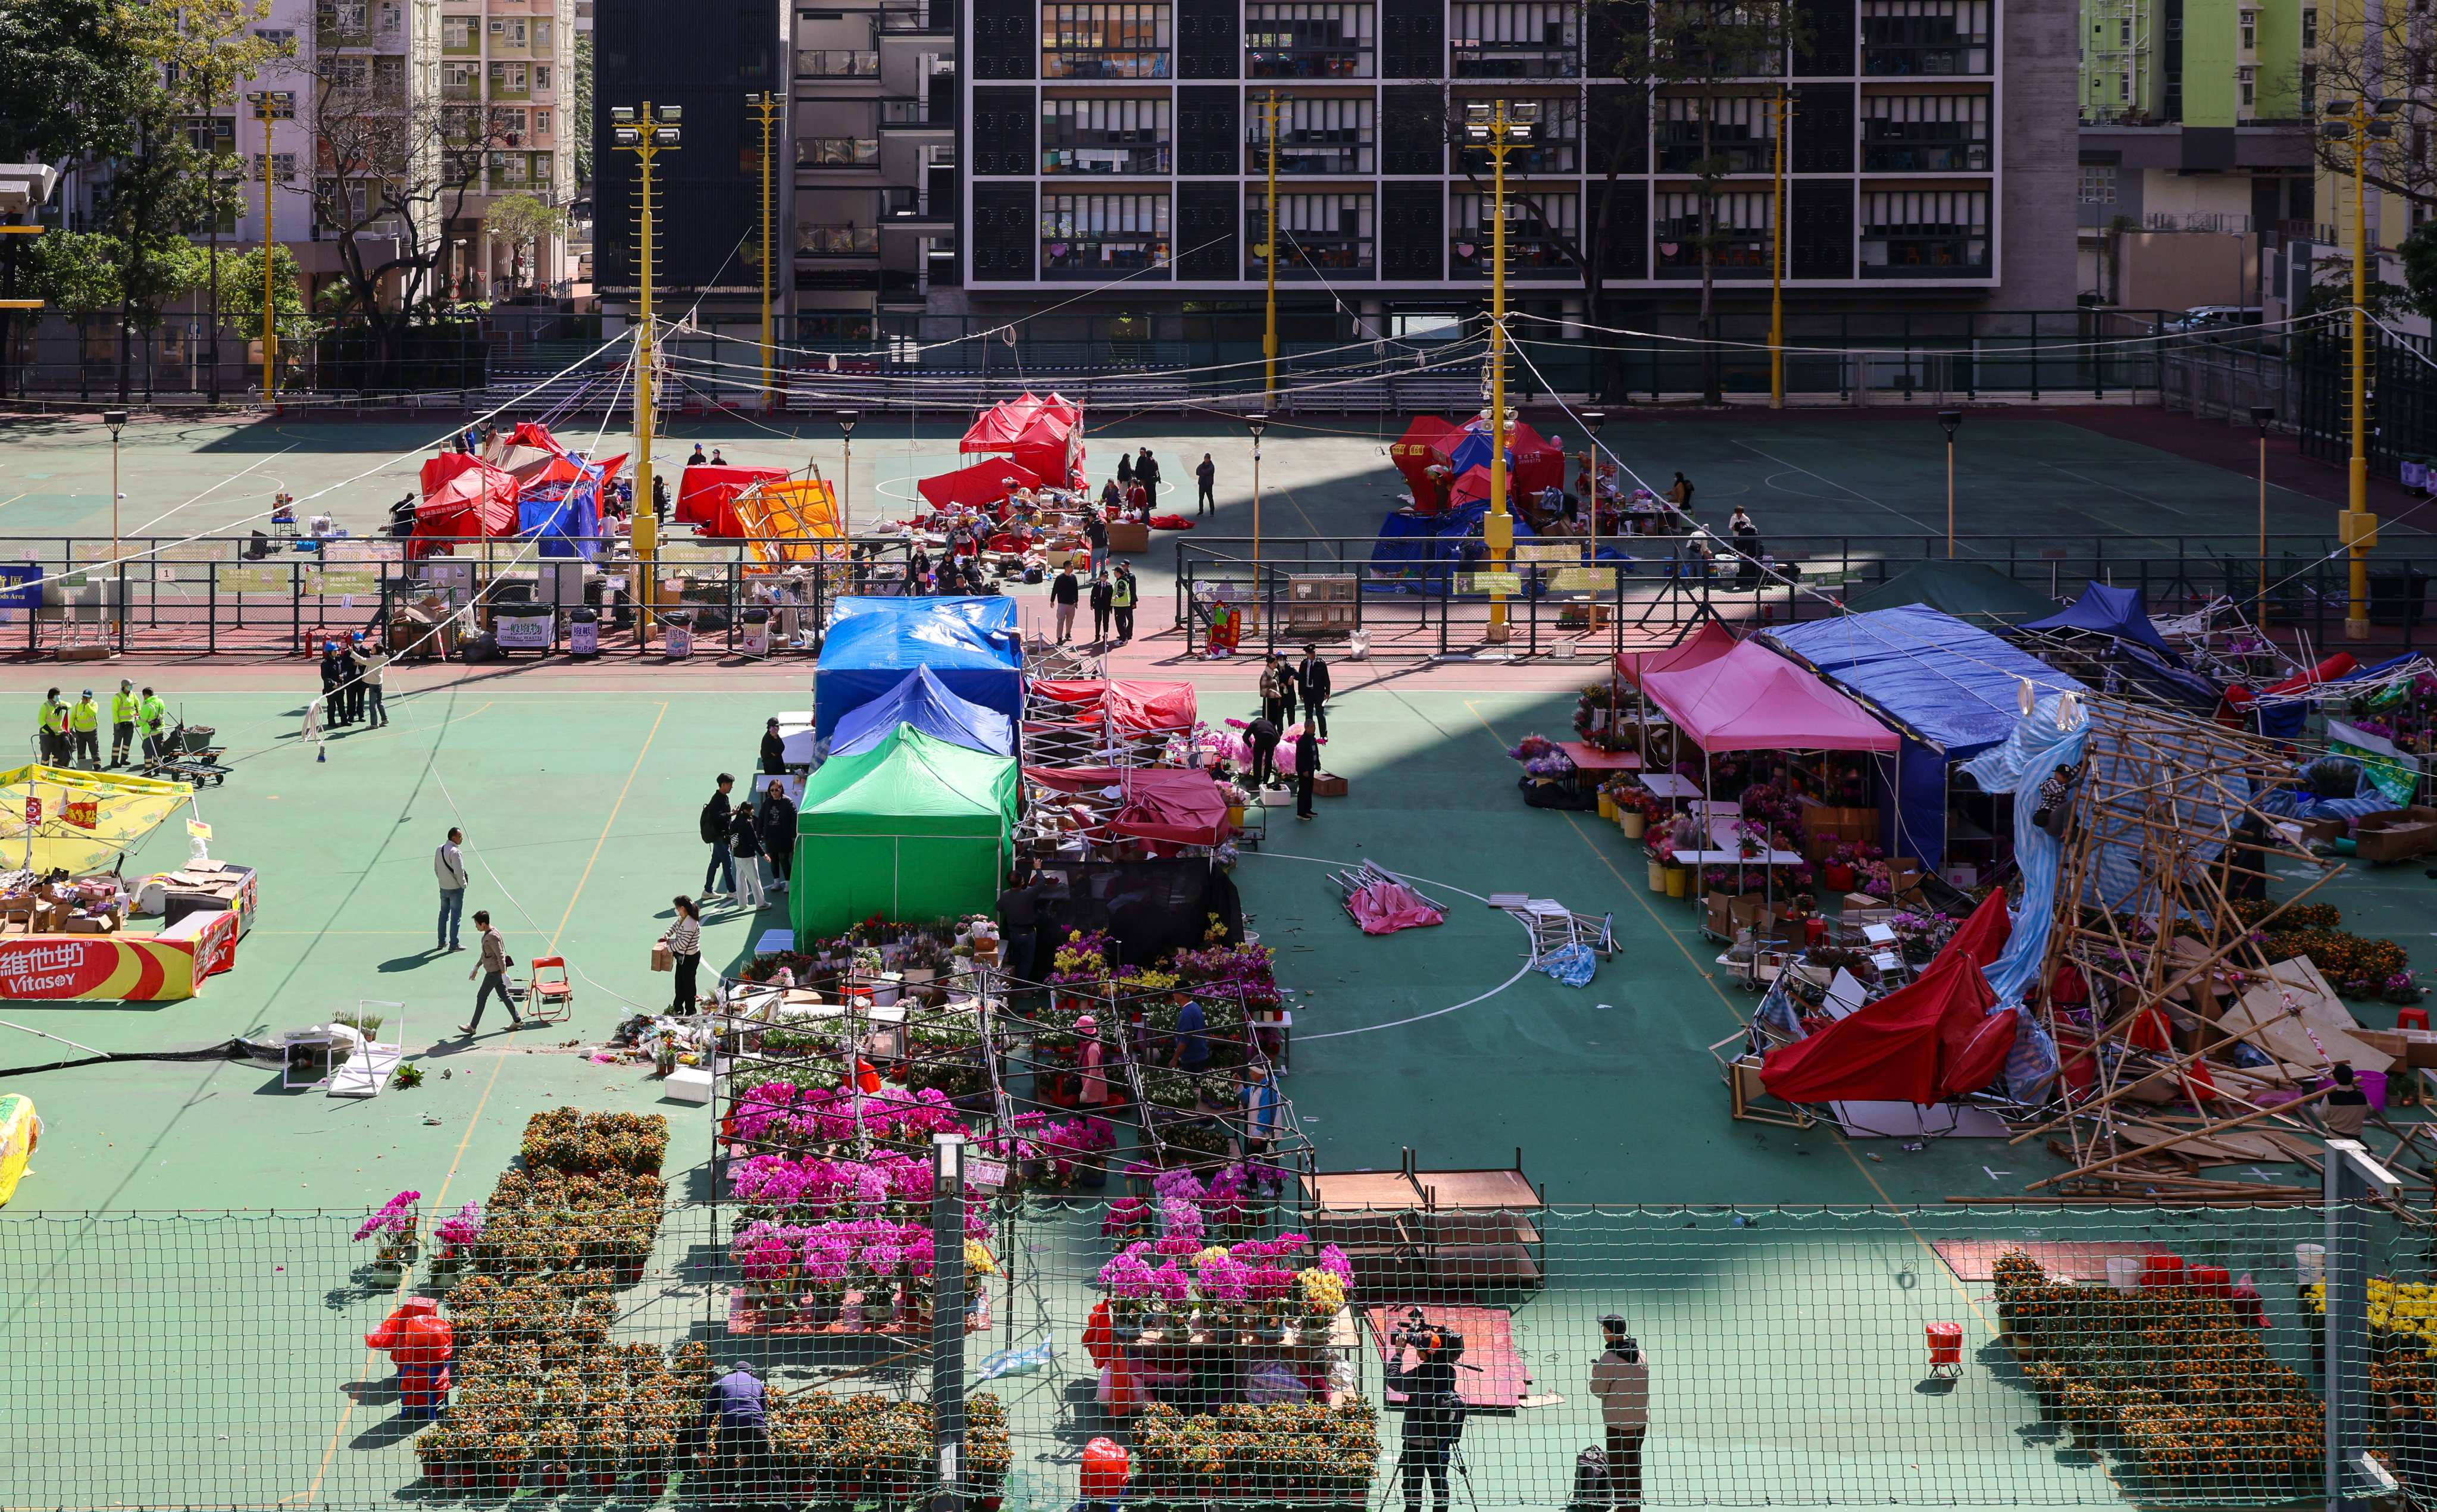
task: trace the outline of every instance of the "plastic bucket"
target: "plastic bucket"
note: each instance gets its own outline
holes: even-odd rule
[[[2106,1261],[2108,1284],[2116,1291],[2129,1293],[2138,1288],[2143,1272],[2143,1258],[2138,1257],[2112,1256]]]
[[[2191,1266],[2188,1273],[2191,1287],[2200,1296],[2223,1300],[2233,1296],[2233,1284],[2230,1271],[2226,1267],[2213,1266]]]
[[[1660,862],[1654,860],[1647,862],[1647,878],[1649,890],[1663,894],[1667,889],[1667,868]]]
[[[1678,867],[1667,867],[1666,871],[1665,889],[1667,897],[1679,899],[1688,896],[1691,874],[1689,869]]]
[[[2325,1249],[2323,1244],[2304,1242],[2294,1245],[2299,1284],[2306,1287],[2321,1284],[2325,1280]]]
[[[2154,1254],[2142,1257],[2141,1285],[2149,1288],[2170,1288],[2183,1286],[2185,1278],[2185,1265],[2182,1257],[2165,1254]]]
[[[1959,1324],[1943,1322],[1926,1324],[1925,1330],[1930,1364],[1934,1366],[1960,1365],[1963,1331]]]

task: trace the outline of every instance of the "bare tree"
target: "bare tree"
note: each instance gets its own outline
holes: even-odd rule
[[[402,57],[325,55],[302,74],[300,108],[309,118],[315,148],[314,170],[287,187],[310,198],[315,217],[339,252],[341,290],[335,308],[356,315],[379,375],[394,373],[411,327],[433,318],[447,299],[440,281],[451,224],[465,216],[470,201],[483,193],[490,156],[518,137],[516,113],[473,102],[411,97]]]
[[[2421,205],[2437,206],[2437,157],[2432,157],[2432,54],[2437,51],[2437,17],[2401,0],[2388,0],[2377,20],[2354,8],[2321,8],[2315,44],[2305,49],[2288,84],[2300,109],[2296,131],[2307,138],[2316,166],[2349,185],[2356,151],[2349,128],[2331,135],[2323,128],[2335,124],[2321,113],[2333,101],[2399,99],[2403,108],[2373,127],[2365,162],[2364,183]],[[2339,218],[2321,210],[2318,220],[2331,222]]]

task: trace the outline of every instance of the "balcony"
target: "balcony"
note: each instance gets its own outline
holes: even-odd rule
[[[1866,227],[1861,239],[1861,275],[1868,279],[1987,277],[1989,238],[1985,233],[1972,234],[1959,228],[1946,231],[1930,230],[1905,234],[1873,234]]]
[[[1562,253],[1558,241],[1542,237],[1510,233],[1506,249],[1508,277],[1519,279],[1545,278],[1569,278],[1576,275],[1575,264]],[[1450,238],[1449,277],[1490,277],[1494,255],[1485,231],[1477,237]]]
[[[879,51],[870,49],[798,49],[796,53],[795,72],[798,78],[878,78],[880,70]]]
[[[1367,237],[1346,233],[1284,232],[1277,269],[1281,278],[1310,277],[1329,274],[1368,273],[1373,266],[1373,242]],[[1255,282],[1266,277],[1262,260],[1255,250],[1248,245],[1245,278]]]
[[[877,255],[879,233],[875,226],[837,225],[798,225],[797,254],[801,257],[861,257]]]
[[[1170,51],[1164,48],[1094,48],[1071,47],[1043,51],[1042,62],[1043,79],[1164,79],[1171,77]]]
[[[1506,155],[1506,171],[1512,175],[1559,174],[1575,172],[1577,142],[1569,137],[1536,138],[1530,146],[1512,149]],[[1488,178],[1494,171],[1493,156],[1486,149],[1459,146],[1456,155],[1459,176],[1467,172],[1474,177]]]
[[[1865,26],[1863,73],[1872,77],[1926,77],[1985,75],[1990,72],[1988,36],[1965,35],[1931,17],[1900,21],[1872,21]]]
[[[1109,233],[1080,236],[1071,239],[1048,238],[1040,243],[1040,274],[1046,279],[1099,278],[1124,275],[1167,267],[1170,251],[1166,235],[1155,233]]]
[[[1368,130],[1351,129],[1339,131],[1296,131],[1282,133],[1277,146],[1276,171],[1281,175],[1349,175],[1372,173],[1374,147],[1368,140]],[[1247,145],[1245,171],[1253,175],[1267,174],[1269,162],[1269,143],[1256,131]]]
[[[880,144],[877,138],[845,137],[802,137],[798,139],[797,167],[803,168],[837,169],[873,169],[879,166]]]
[[[1244,77],[1254,79],[1364,79],[1372,77],[1371,48],[1367,44],[1337,44],[1247,48]]]
[[[930,115],[927,101],[920,99],[891,99],[882,101],[878,128],[885,132],[934,132],[954,131],[953,118]]]
[[[1871,172],[1986,172],[1990,167],[1990,148],[1986,140],[1914,141],[1875,141],[1866,137],[1863,148],[1863,171]]]
[[[1766,279],[1770,273],[1774,241],[1767,233],[1720,227],[1709,246],[1709,272],[1715,280]],[[1686,228],[1662,222],[1654,229],[1657,277],[1667,280],[1699,280],[1703,273],[1703,252],[1696,224]]]
[[[1491,43],[1457,41],[1452,49],[1453,77],[1460,79],[1568,79],[1579,76],[1580,66],[1577,53],[1569,43]]]
[[[884,6],[879,14],[880,28],[884,33],[953,35],[951,8],[943,0],[939,5]]]
[[[1078,142],[1045,144],[1042,152],[1042,171],[1044,175],[1062,174],[1162,175],[1170,173],[1170,144],[1148,141],[1094,145]]]
[[[1752,136],[1749,128],[1721,122],[1711,124],[1707,156],[1724,160],[1723,173],[1731,174],[1774,173],[1776,165],[1776,145],[1771,138]],[[1699,123],[1691,121],[1660,121],[1657,137],[1658,171],[1665,173],[1695,173],[1704,154]]]

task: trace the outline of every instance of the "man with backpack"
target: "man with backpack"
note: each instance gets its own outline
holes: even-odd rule
[[[1416,1362],[1409,1368],[1389,1370],[1385,1387],[1405,1397],[1399,1474],[1406,1512],[1421,1512],[1425,1478],[1429,1481],[1434,1504],[1450,1508],[1447,1466],[1462,1433],[1466,1410],[1456,1388],[1455,1369],[1465,1346],[1461,1335],[1431,1327],[1419,1309],[1409,1310],[1406,1324],[1391,1333],[1391,1345],[1400,1359],[1409,1352]]]
[[[733,854],[729,845],[729,827],[732,803],[729,796],[734,782],[733,775],[722,772],[718,776],[715,793],[700,812],[698,822],[701,839],[712,848],[702,891],[707,897],[719,890],[732,896],[736,889],[736,872]],[[725,879],[725,888],[714,889],[713,881]]]
[[[1589,1390],[1601,1404],[1605,1433],[1605,1470],[1608,1494],[1617,1507],[1641,1505],[1641,1452],[1649,1423],[1650,1366],[1623,1317],[1612,1314],[1600,1319],[1608,1347],[1592,1366]]]

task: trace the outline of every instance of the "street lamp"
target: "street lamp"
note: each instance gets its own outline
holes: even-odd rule
[[[1263,347],[1265,360],[1265,403],[1275,403],[1278,390],[1277,373],[1278,339],[1276,307],[1276,267],[1279,249],[1276,220],[1278,120],[1280,103],[1293,101],[1294,95],[1271,89],[1266,96],[1264,107],[1267,156],[1266,185],[1266,214],[1264,244],[1257,249],[1265,269],[1265,331]]]
[[[1937,413],[1937,419],[1944,432],[1946,440],[1947,543],[1949,560],[1955,556],[1955,437],[1963,417],[1963,412],[1950,410]]]
[[[1503,573],[1509,568],[1514,534],[1509,500],[1506,441],[1509,420],[1505,399],[1506,311],[1505,305],[1507,224],[1505,199],[1506,154],[1532,142],[1540,112],[1537,101],[1473,101],[1465,105],[1464,132],[1467,142],[1484,149],[1493,160],[1493,197],[1491,205],[1493,305],[1490,335],[1491,509],[1483,530],[1493,572]],[[1500,644],[1508,639],[1507,606],[1503,591],[1491,591],[1487,642]]]
[[[1774,160],[1773,167],[1771,347],[1771,409],[1784,408],[1784,346],[1782,288],[1785,266],[1785,248],[1786,138],[1795,105],[1792,96],[1780,85],[1772,102]]]
[[[2255,625],[2262,639],[2266,637],[2265,597],[2268,569],[2267,528],[2267,448],[2269,431],[2276,417],[2276,411],[2270,407],[2253,407],[2249,411],[2252,421],[2258,431],[2258,544],[2259,557],[2257,591],[2254,614]]]
[[[631,544],[640,587],[639,644],[649,642],[652,620],[649,608],[657,593],[657,518],[653,508],[656,487],[651,450],[655,414],[654,216],[653,171],[657,153],[680,148],[681,106],[659,106],[644,101],[640,107],[611,106],[613,151],[632,152],[639,160],[637,264],[639,322],[636,355],[636,508]]]
[[[2347,509],[2341,522],[2340,536],[2350,551],[2349,603],[2344,633],[2347,640],[2363,641],[2369,639],[2367,554],[2376,544],[2376,517],[2367,510],[2366,409],[2368,404],[2366,281],[2369,251],[2366,233],[2365,164],[2369,140],[2393,138],[2393,125],[2387,118],[2403,109],[2402,99],[2341,98],[2327,103],[2322,135],[2330,140],[2349,139],[2352,146],[2355,221],[2352,259],[2351,356],[2348,387],[2351,424]]]
[[[851,432],[859,418],[859,412],[851,410],[839,410],[833,414],[842,437],[843,460],[838,514],[840,527],[850,535],[850,508],[848,500],[850,489],[851,461]]]

